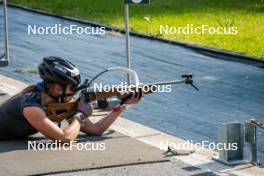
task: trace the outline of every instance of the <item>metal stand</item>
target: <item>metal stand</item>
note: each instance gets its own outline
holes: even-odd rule
[[[255,165],[259,165],[259,163],[257,159],[257,147],[256,124],[261,126],[260,122],[257,121],[253,119],[251,122],[245,122],[245,124],[237,123],[233,123],[221,124],[219,130],[219,142],[222,143],[237,143],[237,150],[234,151],[226,150],[219,151],[219,157],[214,157],[213,159],[228,165],[234,165],[250,163]],[[246,151],[246,157],[244,157],[244,151]],[[244,148],[244,143],[247,144]]]
[[[248,161],[245,161],[244,158],[244,154],[243,150],[244,144],[244,131],[243,124],[239,123],[227,123],[225,124],[220,124],[219,133],[219,142],[227,145],[231,145],[232,143],[236,143],[237,145],[237,150],[224,149],[220,151],[219,152],[219,157],[214,157],[213,159],[220,162],[231,166],[235,165],[248,163]]]
[[[129,4],[150,4],[150,0],[124,0],[124,6],[125,20],[124,18],[125,23],[126,39],[126,50],[127,64],[127,68],[130,69],[131,69],[131,59],[130,42],[130,37],[129,20]],[[128,84],[131,84],[131,79],[129,73],[127,76],[127,80]]]
[[[131,56],[130,52],[131,54],[130,47],[130,37],[129,22],[129,5],[127,4],[124,5],[125,13],[125,22],[126,38],[126,50],[127,64],[127,68],[130,69],[131,69]],[[129,85],[130,83],[130,75],[128,74],[127,77],[127,81]]]
[[[245,122],[245,142],[248,143],[249,148],[248,157],[249,162],[255,164],[256,166],[258,162],[257,161],[257,145],[256,140],[257,142],[256,137],[256,125],[253,124],[249,122]]]
[[[5,46],[4,51],[4,55],[3,53],[0,57],[0,66],[7,66],[8,64],[9,57],[8,42],[8,26],[7,11],[7,0],[3,0],[3,8],[4,24],[4,48]]]

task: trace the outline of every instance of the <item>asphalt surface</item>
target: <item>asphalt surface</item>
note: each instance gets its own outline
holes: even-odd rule
[[[113,176],[136,176],[140,175],[147,176],[165,176],[163,175],[170,176],[175,176],[176,172],[178,176],[210,176],[215,176],[217,175],[213,173],[200,168],[196,167],[187,166],[187,165],[179,161],[173,161],[171,162],[167,162],[150,164],[136,165],[125,166],[108,168],[77,172],[73,173],[79,176],[84,176],[88,175],[93,176],[106,176],[104,175]],[[60,174],[54,174],[57,176],[71,176],[74,174],[72,173],[64,173]]]
[[[150,82],[179,79],[182,73],[191,72],[193,73],[196,84],[200,89],[199,93],[187,85],[174,85],[172,93],[162,93],[146,96],[143,102],[135,108],[127,111],[124,116],[129,119],[174,135],[179,137],[198,142],[207,140],[217,142],[217,130],[219,123],[235,122],[233,121],[243,122],[253,117],[258,119],[264,121],[264,69],[246,64],[217,59],[196,53],[188,49],[159,42],[135,37],[131,37],[132,51],[132,67],[138,72],[141,82]],[[82,78],[86,78],[90,79],[99,72],[109,67],[120,66],[126,66],[125,49],[125,36],[118,34],[109,33],[102,35],[27,35],[27,25],[50,26],[57,24],[64,26],[68,26],[72,24],[76,24],[80,26],[84,25],[61,19],[37,14],[18,9],[9,8],[9,25],[10,63],[8,67],[0,68],[0,73],[27,83],[36,83],[39,79],[37,74],[16,72],[17,69],[26,69],[35,67],[41,62],[41,58],[45,56],[55,55],[70,58],[72,62],[78,66],[82,73]],[[126,76],[121,77],[116,74],[107,74],[99,80],[108,83],[115,83]],[[259,130],[258,134],[260,146],[264,144],[263,131]],[[259,148],[260,156],[264,162],[264,148]],[[0,37],[1,42],[0,47],[3,48],[3,33],[1,32]],[[3,19],[0,22],[0,32],[3,31]],[[0,19],[2,19],[2,9],[0,5]]]

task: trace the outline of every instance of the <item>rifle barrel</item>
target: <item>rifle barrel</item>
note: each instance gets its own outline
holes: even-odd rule
[[[156,82],[148,84],[146,85],[166,85],[177,84],[184,83],[187,81],[185,80],[173,80],[171,81],[166,81],[160,82]]]

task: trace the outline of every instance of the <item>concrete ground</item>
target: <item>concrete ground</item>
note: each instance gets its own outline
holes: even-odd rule
[[[125,166],[109,168],[92,170],[88,171],[82,171],[74,173],[70,173],[56,174],[56,176],[69,176],[74,175],[83,176],[87,175],[94,176],[106,176],[104,175],[113,176],[176,176],[174,175],[181,176],[212,176],[216,175],[212,173],[205,170],[193,167],[194,168],[188,167],[185,163],[178,161],[174,161],[170,162],[161,163],[149,164],[137,165],[129,166]]]

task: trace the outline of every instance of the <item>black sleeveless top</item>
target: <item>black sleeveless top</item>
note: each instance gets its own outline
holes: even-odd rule
[[[35,92],[31,92],[24,94],[18,96],[14,98],[8,100],[0,106],[0,140],[2,139],[6,139],[23,138],[36,133],[39,132],[35,129],[34,129],[23,115],[23,108],[27,107],[32,106],[38,107],[43,109],[42,105],[41,104],[41,93],[42,92],[39,91]]]

